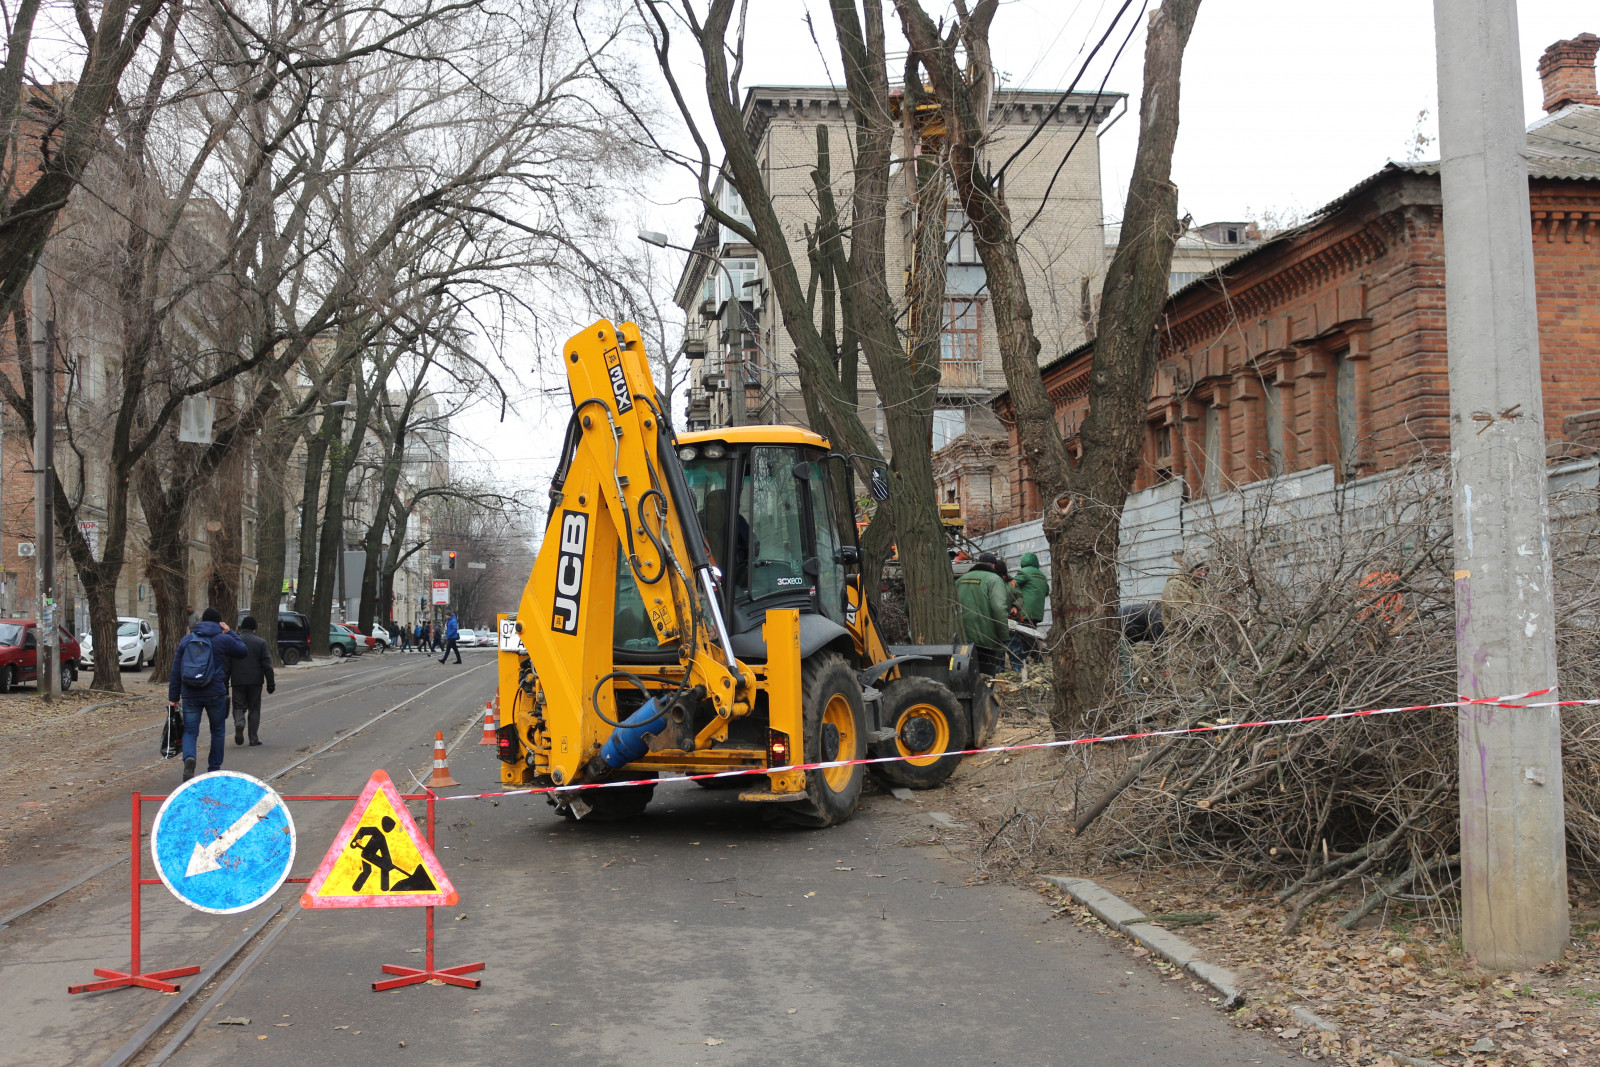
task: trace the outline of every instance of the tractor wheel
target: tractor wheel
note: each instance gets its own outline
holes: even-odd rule
[[[585,790],[572,794],[552,795],[558,813],[568,821],[615,821],[638,817],[643,814],[654,793],[655,785],[644,785]]]
[[[962,759],[957,753],[969,747],[969,724],[961,704],[947,687],[929,678],[909,676],[888,683],[883,692],[883,722],[895,730],[895,738],[877,745],[873,755],[904,757],[896,762],[871,765],[872,773],[881,781],[914,789],[927,789],[940,785],[952,775]]]
[[[803,691],[804,760],[808,763],[863,759],[866,755],[865,715],[859,682],[845,661],[834,653],[817,653],[802,665]],[[826,827],[847,821],[857,808],[865,776],[865,767],[857,765],[806,771],[807,800],[773,806],[772,816],[782,822],[811,827]]]

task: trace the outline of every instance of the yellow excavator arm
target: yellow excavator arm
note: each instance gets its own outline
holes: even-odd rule
[[[688,671],[688,688],[703,686],[721,721],[747,712],[753,678],[730,654],[725,625],[712,590],[716,580],[696,513],[688,505],[680,468],[667,432],[636,325],[601,321],[570,339],[562,352],[574,403],[560,463],[552,479],[547,532],[518,609],[518,630],[538,680],[539,699],[569,714],[547,715],[548,774],[557,785],[574,781],[612,733],[619,718],[611,684],[620,555],[635,579],[659,645],[677,647],[679,669]]]

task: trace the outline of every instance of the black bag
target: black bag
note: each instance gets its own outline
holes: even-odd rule
[[[180,754],[184,728],[184,717],[180,706],[170,706],[167,719],[162,729],[160,753],[163,758],[173,758]]]

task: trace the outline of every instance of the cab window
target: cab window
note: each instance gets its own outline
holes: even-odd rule
[[[805,483],[793,473],[800,456],[790,447],[752,447],[741,486],[739,520],[735,535],[739,541],[734,553],[742,562],[735,588],[756,602],[781,593],[806,592],[811,584],[803,570],[805,555],[805,518],[802,499]]]

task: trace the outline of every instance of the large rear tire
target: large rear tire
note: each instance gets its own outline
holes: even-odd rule
[[[802,666],[804,757],[806,763],[864,759],[866,755],[865,713],[860,686],[853,671],[837,653],[825,652],[813,655]],[[777,821],[815,828],[831,826],[847,821],[857,808],[865,777],[864,765],[847,766],[806,771],[807,800],[773,806],[773,815]]]
[[[552,798],[556,805],[558,814],[569,820],[586,821],[615,821],[638,817],[643,814],[654,793],[654,784],[639,786],[621,786],[610,788],[583,790],[569,795],[553,794]]]
[[[905,757],[895,762],[871,765],[874,777],[891,784],[917,789],[929,789],[942,784],[954,773],[963,757],[955,754],[969,747],[970,731],[967,716],[959,701],[947,687],[927,677],[907,676],[888,683],[883,690],[883,722],[896,731],[894,738],[875,747],[874,755]]]

